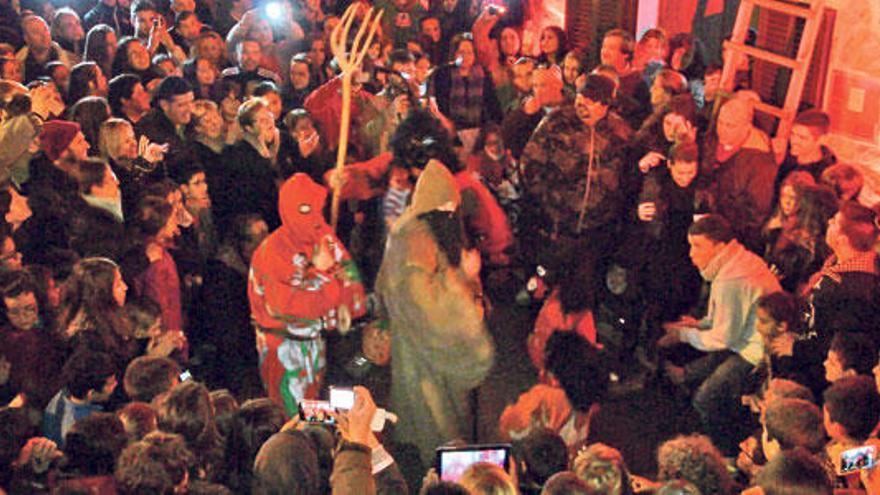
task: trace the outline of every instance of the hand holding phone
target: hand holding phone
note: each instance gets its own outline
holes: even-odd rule
[[[466,470],[473,464],[479,462],[489,462],[497,465],[508,471],[510,463],[510,452],[511,446],[507,444],[488,444],[484,445],[472,445],[461,447],[441,447],[436,450],[436,469],[442,481],[458,482]]]
[[[838,474],[843,475],[851,473],[860,470],[865,470],[873,468],[877,462],[877,457],[876,446],[872,445],[865,445],[856,448],[843,451],[841,455]]]
[[[353,408],[355,403],[355,394],[354,389],[343,387],[335,387],[331,386],[329,389],[329,396],[330,398],[329,403],[332,408],[342,410],[349,410]]]
[[[336,424],[336,420],[333,409],[328,401],[304,399],[299,405],[299,411],[300,419],[306,422],[311,423],[327,424],[331,425]]]

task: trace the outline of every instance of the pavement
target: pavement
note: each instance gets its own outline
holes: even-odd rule
[[[590,435],[591,440],[600,441],[620,450],[632,473],[652,478],[656,475],[656,449],[662,442],[678,434],[693,432],[698,424],[687,398],[679,389],[658,376],[656,370],[647,368],[642,356],[626,355],[613,360],[618,381],[612,383],[610,396],[604,403]],[[473,402],[477,412],[474,427],[475,443],[488,443],[501,441],[496,422],[504,408],[537,382],[537,372],[532,366],[526,351],[526,340],[540,305],[522,306],[515,304],[515,296],[518,286],[507,281],[496,288],[486,287],[494,304],[487,323],[496,347],[496,361],[487,379],[476,391]],[[358,336],[331,337],[327,384],[363,384],[373,392],[378,404],[387,406],[390,387],[390,369],[367,366],[360,368],[352,364],[359,348]],[[427,467],[412,462],[414,456],[405,451],[398,451],[396,457],[412,486],[417,486]]]

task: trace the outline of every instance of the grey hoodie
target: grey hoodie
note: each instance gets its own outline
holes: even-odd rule
[[[761,336],[755,331],[756,311],[756,301],[763,295],[782,290],[777,278],[771,273],[766,263],[760,257],[745,249],[737,240],[732,240],[708,265],[700,274],[711,284],[707,316],[700,320],[699,329],[685,329],[680,334],[680,340],[702,351],[715,351],[728,350],[738,353],[743,359],[756,366],[762,358],[764,350]]]

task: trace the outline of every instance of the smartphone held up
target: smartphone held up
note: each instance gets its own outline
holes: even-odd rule
[[[861,470],[873,469],[877,463],[877,455],[876,446],[872,445],[866,445],[841,452],[840,467],[839,474],[843,475],[855,472]]]

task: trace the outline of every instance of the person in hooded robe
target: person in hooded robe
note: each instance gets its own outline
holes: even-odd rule
[[[279,212],[282,225],[268,236],[253,254],[248,280],[248,295],[256,332],[261,377],[270,399],[284,407],[290,415],[297,414],[302,399],[317,399],[326,365],[324,332],[336,330],[347,331],[353,319],[366,313],[366,298],[358,269],[348,252],[322,216],[328,191],[303,173],[297,173],[282,185],[279,195]]]
[[[432,462],[435,447],[454,439],[468,438],[468,393],[484,380],[493,363],[494,347],[483,320],[482,292],[479,279],[480,257],[478,250],[468,248],[459,209],[461,198],[454,178],[448,169],[437,160],[431,160],[421,173],[415,187],[410,205],[391,227],[376,284],[376,291],[389,322],[392,338],[392,374],[391,408],[400,419],[395,431],[398,442],[415,444],[425,464]]]

